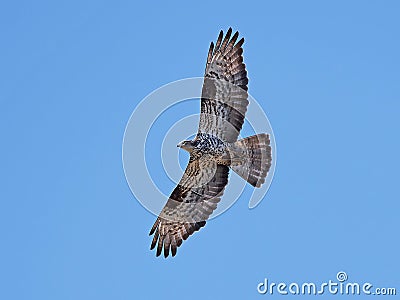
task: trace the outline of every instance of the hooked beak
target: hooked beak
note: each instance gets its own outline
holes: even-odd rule
[[[181,142],[177,144],[177,147],[181,148],[183,146],[183,142]]]

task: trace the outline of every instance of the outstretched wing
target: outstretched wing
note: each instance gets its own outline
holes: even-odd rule
[[[232,142],[236,141],[243,124],[248,102],[247,86],[248,82],[246,67],[243,61],[243,50],[242,46],[244,42],[244,37],[236,43],[240,33],[236,32],[231,39],[232,30],[230,27],[223,39],[223,31],[220,32],[216,44],[212,42],[209,49],[202,91],[201,106],[201,112],[198,133],[205,133],[214,135],[226,142]]]
[[[196,160],[190,159],[189,163],[182,178],[177,186],[174,190],[153,226],[150,232],[150,235],[154,234],[150,249],[154,249],[157,244],[157,250],[156,255],[159,256],[164,248],[164,256],[167,257],[171,249],[172,256],[175,256],[178,247],[193,233],[203,227],[211,214],[216,208],[224,189],[228,182],[229,169],[227,166],[219,165],[209,157],[204,155]]]

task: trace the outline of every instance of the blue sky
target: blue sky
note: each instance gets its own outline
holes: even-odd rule
[[[1,230],[0,267],[0,295],[2,299],[204,299],[251,299],[284,296],[258,295],[256,287],[265,277],[276,282],[326,281],[335,278],[337,271],[346,271],[350,280],[360,282],[368,281],[379,287],[400,287],[398,230],[399,226],[399,182],[400,44],[398,37],[400,4],[396,1],[266,1],[262,4],[230,1],[212,2],[173,2],[136,4],[132,1],[11,1],[0,4],[0,53],[1,153],[0,226]],[[155,219],[134,198],[125,180],[121,159],[122,139],[126,123],[135,106],[149,93],[164,84],[183,78],[202,75],[209,43],[216,38],[219,31],[230,26],[245,36],[244,55],[250,79],[249,89],[267,113],[275,134],[278,158],[274,180],[263,202],[256,209],[248,210],[246,194],[228,211],[212,221],[182,245],[174,259],[157,258],[149,249],[148,231]],[[172,190],[173,186],[166,181],[163,189]]]

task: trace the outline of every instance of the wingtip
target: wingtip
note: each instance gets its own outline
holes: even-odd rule
[[[214,50],[215,45],[213,41],[212,41],[210,45],[209,52],[209,56],[212,55],[212,54]]]
[[[239,31],[236,31],[233,36],[232,39],[236,41],[236,39],[237,39],[239,35]]]
[[[175,257],[176,253],[177,253],[177,249],[176,248],[172,248],[172,257]]]

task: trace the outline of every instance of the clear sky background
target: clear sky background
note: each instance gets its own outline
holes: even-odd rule
[[[372,283],[378,287],[396,287],[400,293],[399,233],[400,74],[399,1],[266,1],[262,4],[248,1],[147,2],[117,1],[3,1],[0,7],[0,74],[1,198],[0,299],[252,299],[273,297],[258,295],[256,287],[265,277],[274,282],[321,282],[335,279],[337,271],[346,271],[350,281]],[[149,93],[164,84],[183,78],[202,75],[209,43],[230,26],[245,36],[244,55],[250,79],[249,90],[266,111],[275,133],[278,160],[274,180],[263,202],[256,209],[248,210],[246,194],[229,210],[186,241],[173,259],[157,258],[149,248],[151,240],[147,233],[156,219],[135,200],[125,180],[121,159],[122,139],[126,123],[135,106]],[[172,184],[167,182],[163,189],[172,190]]]

